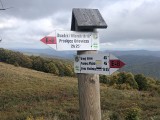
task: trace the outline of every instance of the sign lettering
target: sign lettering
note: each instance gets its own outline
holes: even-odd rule
[[[107,53],[109,54],[97,54],[79,55],[75,56],[74,67],[75,74],[76,73],[85,73],[100,74],[104,74],[109,75],[116,71],[120,68],[125,65],[125,64],[116,57],[111,54]]]
[[[97,32],[81,32],[69,31],[65,31],[57,30],[55,31],[41,39],[42,42],[56,50],[60,51],[63,50],[99,50],[99,36]]]

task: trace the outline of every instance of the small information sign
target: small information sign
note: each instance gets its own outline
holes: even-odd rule
[[[42,42],[54,49],[58,51],[67,50],[99,50],[99,36],[97,32],[81,32],[69,31],[55,30],[55,31],[41,39]]]
[[[120,68],[124,66],[125,64],[116,57],[114,55],[107,53],[109,54],[94,54],[76,55],[75,58],[74,65],[74,69],[75,73],[85,73],[102,74],[111,75],[112,73],[116,71]]]

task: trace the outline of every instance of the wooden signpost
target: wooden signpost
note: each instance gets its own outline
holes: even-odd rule
[[[100,90],[99,79],[99,75],[95,74],[91,74],[79,73],[77,74],[78,78],[78,82],[79,98],[80,116],[80,120],[101,120],[101,116],[100,97]],[[71,30],[74,31],[92,32],[96,31],[97,28],[107,28],[107,26],[99,11],[96,9],[73,9],[72,12],[72,17]],[[97,51],[90,51],[77,51],[77,55],[91,54],[95,54],[98,52]]]
[[[99,75],[97,74],[104,74],[109,75],[111,74],[120,68],[125,65],[124,63],[117,58],[111,54],[97,54],[97,50],[99,49],[99,39],[98,32],[95,30],[98,28],[107,28],[107,25],[101,15],[98,9],[86,9],[74,8],[72,11],[71,31],[59,31],[57,30],[48,35],[41,39],[41,41],[50,47],[58,51],[59,50],[78,50],[76,57],[75,55],[74,68],[76,74],[77,72],[78,82],[79,100],[80,116],[80,120],[101,120],[100,94]]]

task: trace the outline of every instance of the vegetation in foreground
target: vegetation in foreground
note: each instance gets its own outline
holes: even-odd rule
[[[0,119],[3,120],[34,120],[32,119],[39,120],[79,120],[79,107],[78,98],[77,79],[72,77],[58,77],[53,74],[49,74],[37,71],[19,67],[14,66],[2,63],[0,63]],[[104,80],[102,85],[101,83],[101,99],[102,119],[105,120],[160,120],[160,94],[158,89],[159,87],[159,83],[155,83],[153,89],[148,89],[140,91],[136,89],[127,89],[127,84],[123,84],[119,85],[117,83],[111,84],[111,82],[104,82]],[[118,75],[113,75],[113,77],[118,76]]]

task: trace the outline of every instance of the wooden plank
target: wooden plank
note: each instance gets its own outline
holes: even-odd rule
[[[98,9],[84,9],[76,8],[74,9],[73,9],[72,13],[72,17],[71,30],[74,30],[75,29],[75,25],[77,25],[78,29],[88,29],[103,28],[107,28],[107,25],[100,13]]]

